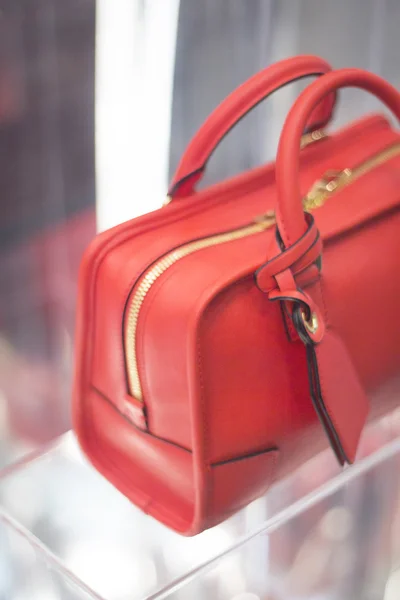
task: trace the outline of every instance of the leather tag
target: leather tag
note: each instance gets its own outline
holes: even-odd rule
[[[310,383],[312,398],[315,408],[328,436],[340,464],[354,462],[360,437],[369,411],[369,402],[363,389],[346,347],[340,338],[328,327],[320,344],[307,344],[307,351]]]

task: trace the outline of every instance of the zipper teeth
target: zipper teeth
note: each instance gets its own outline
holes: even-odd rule
[[[267,215],[264,219],[238,229],[193,241],[186,244],[172,251],[156,262],[144,275],[133,294],[133,298],[129,305],[125,331],[125,350],[130,394],[138,400],[143,402],[143,396],[138,369],[136,347],[136,334],[139,316],[142,305],[149,291],[158,278],[174,264],[181,259],[188,255],[208,247],[240,239],[264,231],[275,223],[274,217]]]
[[[133,293],[132,299],[129,304],[125,330],[125,353],[127,369],[129,393],[139,401],[143,403],[143,395],[140,380],[137,359],[136,334],[140,310],[147,295],[152,286],[162,274],[178,261],[188,255],[205,248],[240,239],[263,231],[271,227],[276,223],[273,213],[268,213],[258,221],[238,229],[200,239],[183,245],[170,252],[160,259],[151,267],[146,272]],[[374,168],[400,153],[400,143],[396,143],[366,160],[349,171],[349,176],[340,181],[333,191],[319,191],[318,199],[305,197],[303,204],[304,209],[309,211],[321,206],[327,198]]]
[[[400,153],[400,143],[396,143],[368,159],[363,162],[352,169],[352,176],[353,180],[358,178],[366,173],[370,170],[382,164],[391,158],[395,156]]]
[[[337,184],[334,189],[330,191],[327,189],[319,191],[315,197],[311,198],[307,196],[304,200],[303,205],[305,210],[311,210],[320,207],[328,197],[351,184],[356,180],[370,171],[375,168],[386,162],[400,153],[400,143],[398,142],[393,145],[383,150],[352,168],[342,172],[345,176],[337,181]],[[348,170],[348,175],[344,174]]]

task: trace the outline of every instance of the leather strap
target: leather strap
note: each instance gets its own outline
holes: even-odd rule
[[[187,196],[193,193],[195,185],[201,177],[208,161],[213,152],[224,137],[247,113],[276,90],[291,82],[307,76],[320,75],[331,70],[330,64],[318,57],[306,55],[283,60],[265,69],[252,77],[234,91],[217,107],[200,128],[192,139],[184,153],[170,184],[169,195],[171,199]],[[314,111],[304,129],[311,131],[326,124],[330,120],[336,96],[333,94],[325,99]]]
[[[307,214],[306,217],[308,223],[308,227],[306,231],[297,242],[288,248],[281,250],[277,244],[278,252],[258,269],[255,274],[257,285],[261,291],[268,293],[276,288],[276,278],[278,274],[283,272],[290,268],[293,274],[298,274],[317,262],[322,252],[322,242],[312,214]]]
[[[311,281],[305,290],[300,289],[296,276],[298,261],[314,257],[311,244],[315,238],[314,234],[310,235],[310,221],[303,211],[299,182],[299,148],[304,126],[315,108],[324,98],[343,87],[357,87],[372,93],[384,102],[400,120],[400,95],[395,88],[378,76],[358,69],[344,69],[325,74],[302,92],[289,113],[282,132],[277,155],[276,175],[278,199],[277,210],[277,226],[282,243],[277,256],[262,267],[256,275],[260,287],[268,293],[270,300],[280,300],[286,307],[286,314],[290,314],[294,326],[306,349],[311,398],[318,416],[340,464],[353,462],[369,408],[368,400],[362,387],[345,343],[329,322],[329,309],[326,305],[320,276]],[[274,273],[270,270],[273,263],[282,265],[286,270]],[[275,290],[270,289],[270,274],[275,278]],[[292,256],[296,260],[290,261],[284,258]],[[303,257],[299,257],[299,249]]]
[[[330,327],[319,279],[304,291],[299,288],[290,269],[275,275],[277,288],[269,293],[269,300],[279,300],[286,306],[285,312],[291,316],[295,328],[306,349],[310,392],[311,399],[317,414],[339,463],[352,463],[355,459],[360,437],[366,421],[369,410],[369,403],[362,387],[348,351],[340,336]],[[315,330],[307,328],[306,323],[311,323],[314,319],[317,326]]]

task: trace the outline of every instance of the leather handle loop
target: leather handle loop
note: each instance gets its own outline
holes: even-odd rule
[[[358,69],[343,69],[325,74],[317,80],[313,82],[301,93],[287,116],[281,135],[278,148],[276,167],[276,178],[278,198],[277,209],[277,224],[283,243],[287,247],[295,243],[307,231],[307,224],[302,205],[299,178],[299,146],[304,127],[316,106],[326,97],[341,88],[351,87],[360,88],[373,94],[385,104],[400,120],[400,94],[393,86],[377,75]]]
[[[187,196],[193,193],[195,185],[202,175],[208,160],[218,145],[229,131],[254,107],[274,92],[287,84],[307,76],[316,76],[321,75],[331,70],[330,64],[318,57],[310,55],[304,55],[283,60],[267,68],[253,76],[229,95],[211,114],[191,140],[179,164],[170,184],[169,195],[171,199]],[[310,117],[309,123],[304,125],[308,132],[326,124],[330,120],[335,100],[335,94],[327,98],[318,106]]]

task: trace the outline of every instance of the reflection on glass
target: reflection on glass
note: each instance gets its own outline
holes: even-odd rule
[[[393,415],[367,429],[359,461],[352,467],[340,472],[328,451],[315,458],[287,479],[277,484],[269,493],[223,524],[193,538],[185,538],[172,532],[138,510],[91,468],[81,454],[72,435],[68,434],[45,453],[16,467],[0,480],[0,501],[5,511],[3,518],[10,526],[16,526],[39,554],[44,551],[59,567],[62,578],[71,573],[95,593],[108,600],[135,600],[164,591],[174,598],[235,598],[248,593],[269,599],[292,600],[360,598],[368,600],[381,600],[386,585],[388,596],[393,588],[398,590],[396,574],[390,575],[400,563],[400,500],[398,414]]]
[[[27,540],[22,533],[10,527],[3,521],[0,526],[0,598],[6,600],[102,600],[83,584],[75,579],[73,575],[69,576],[58,569],[57,565],[47,560],[45,554]]]
[[[400,478],[395,473],[399,473],[400,447],[396,441],[396,452],[358,477],[350,479],[346,485],[277,528],[267,526],[258,535],[196,573],[196,576],[161,597],[170,599],[199,598],[211,597],[216,600],[339,600],[350,598],[368,600],[395,600],[400,594],[399,560]],[[386,482],[391,474],[392,481],[389,487]],[[233,568],[236,577],[230,576]]]

